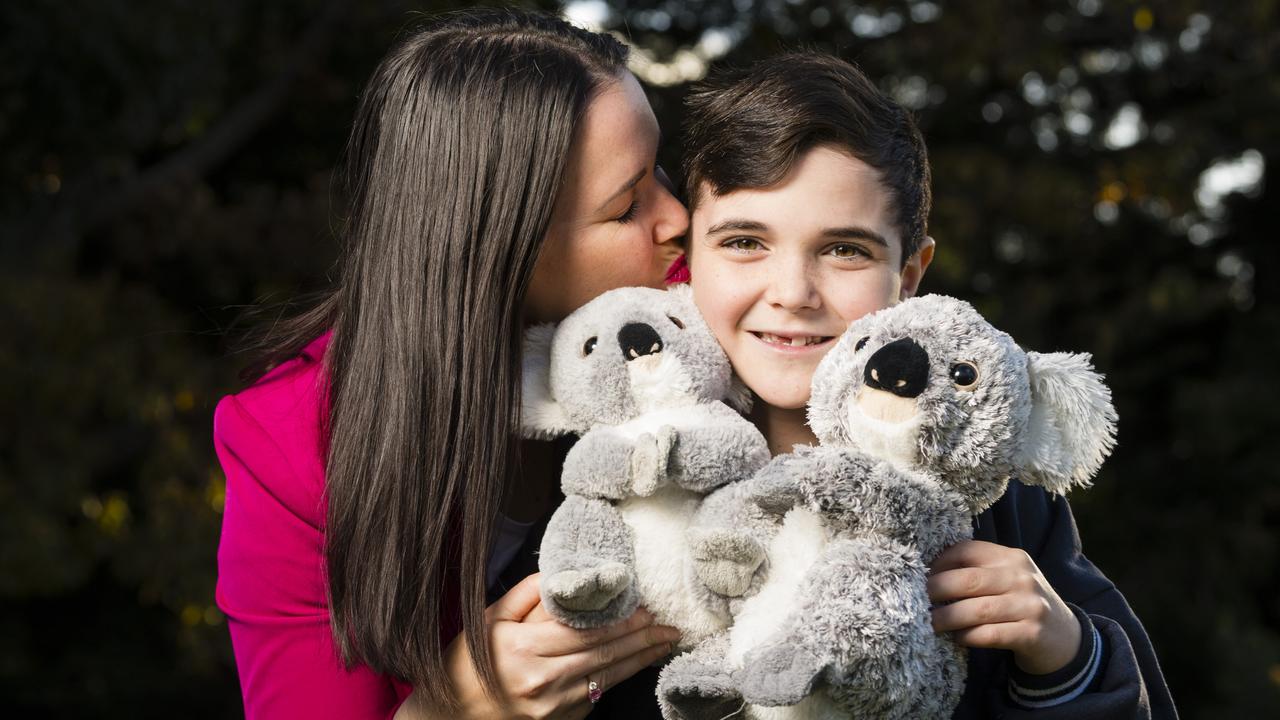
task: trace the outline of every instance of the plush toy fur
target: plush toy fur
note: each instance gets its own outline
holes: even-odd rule
[[[721,718],[746,706],[747,718],[949,718],[963,691],[966,664],[962,648],[932,631],[925,585],[928,564],[947,546],[972,537],[971,519],[1001,497],[1011,476],[1058,494],[1089,482],[1113,446],[1116,417],[1108,390],[1084,354],[1026,352],[962,301],[939,295],[908,300],[855,322],[818,367],[813,380],[808,419],[821,444],[777,457],[751,479],[708,497],[690,532],[729,550],[695,563],[707,591],[722,595],[735,620],[727,632],[675,660],[664,670],[658,690],[667,718]]]
[[[561,480],[566,499],[551,520],[541,545],[542,599],[552,616],[578,629],[609,624],[625,618],[642,602],[660,622],[682,629],[684,648],[725,627],[728,617],[709,608],[694,590],[696,583],[684,544],[685,531],[704,495],[728,482],[749,477],[769,460],[767,445],[760,433],[724,400],[745,401],[725,356],[694,305],[687,286],[671,289],[625,288],[607,292],[570,315],[557,327],[534,327],[526,337],[522,423],[527,436],[547,438],[570,433],[582,435],[566,457]]]

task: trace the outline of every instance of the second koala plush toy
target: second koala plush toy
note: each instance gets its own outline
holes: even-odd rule
[[[728,619],[706,607],[694,589],[694,576],[685,545],[685,531],[706,492],[751,475],[769,460],[767,444],[756,428],[725,402],[745,396],[736,388],[728,360],[694,305],[686,285],[664,291],[645,288],[623,288],[604,293],[556,325],[532,328],[526,336],[522,422],[525,435],[545,439],[573,433],[582,436],[566,456],[561,481],[566,499],[551,518],[540,549],[541,597],[551,615],[571,626],[586,629],[625,619],[643,602],[659,622],[682,630],[682,648],[724,628]]]
[[[972,537],[971,519],[1001,498],[1011,477],[1057,494],[1089,482],[1113,446],[1116,418],[1108,390],[1085,354],[1026,352],[967,303],[944,296],[922,296],[855,321],[816,369],[808,411],[809,423],[821,444],[777,457],[750,480],[710,496],[690,532],[720,534],[719,547],[734,549],[713,562],[701,558],[697,570],[706,588],[732,597],[733,625],[721,638],[673,660],[664,671],[658,689],[668,718],[720,718],[744,707],[748,718],[949,718],[963,691],[966,665],[963,648],[933,631],[925,588],[928,564],[947,546]]]

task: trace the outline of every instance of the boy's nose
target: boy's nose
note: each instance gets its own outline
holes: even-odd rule
[[[929,360],[926,350],[909,338],[901,338],[881,347],[869,359],[864,370],[864,382],[868,387],[884,390],[900,397],[909,398],[918,397],[928,384]]]
[[[618,334],[618,342],[625,359],[628,361],[663,351],[663,344],[661,338],[653,327],[644,323],[630,323],[622,327]]]
[[[771,269],[768,280],[769,284],[767,299],[770,304],[785,310],[792,311],[817,308],[821,305],[816,286],[810,274],[811,269],[803,259],[779,258],[779,262]]]

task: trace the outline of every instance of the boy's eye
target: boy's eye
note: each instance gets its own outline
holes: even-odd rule
[[[870,253],[860,246],[848,243],[841,243],[831,247],[830,251],[833,256],[844,259],[852,259],[860,257],[870,257]]]
[[[622,223],[629,223],[635,218],[638,208],[638,201],[633,201],[624,213],[614,219],[615,222]]]
[[[748,237],[731,238],[723,243],[723,247],[744,252],[748,252],[758,250],[762,248],[761,244],[757,239]]]

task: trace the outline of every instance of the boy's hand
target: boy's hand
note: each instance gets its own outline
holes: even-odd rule
[[[1054,590],[1025,551],[982,541],[965,541],[949,547],[933,561],[926,591],[933,604],[933,627],[937,632],[954,631],[955,640],[965,646],[1012,650],[1017,667],[1030,674],[1047,674],[1066,666],[1075,656],[1082,640],[1079,621]]]

